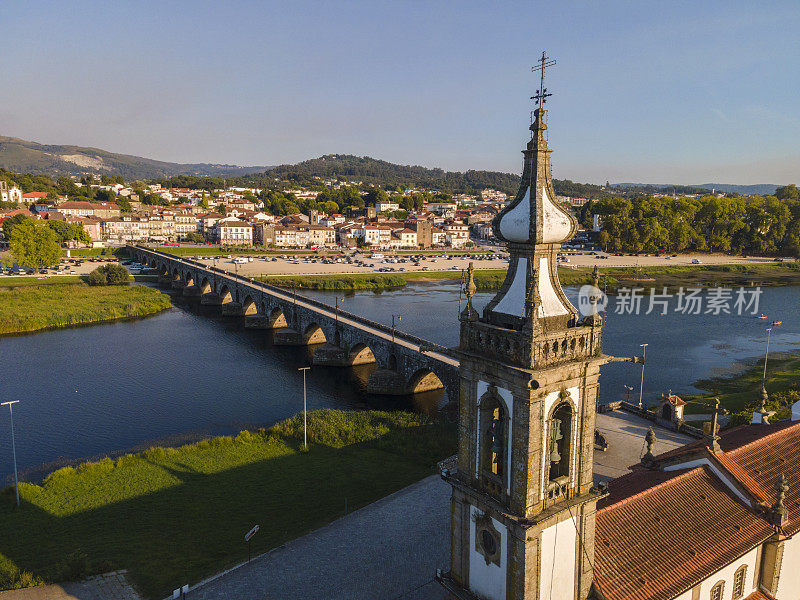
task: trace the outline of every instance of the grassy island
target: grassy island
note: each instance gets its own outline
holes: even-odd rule
[[[713,397],[719,397],[722,407],[731,412],[731,426],[749,422],[753,411],[760,406],[763,370],[763,358],[755,360],[741,372],[731,376],[717,377],[696,381],[693,386],[706,392],[692,397],[687,397],[687,413],[709,413]],[[769,358],[766,382],[766,387],[769,397],[767,409],[777,412],[773,420],[788,418],[790,414],[790,405],[800,400],[800,355],[780,354]]]
[[[234,437],[219,437],[176,448],[156,447],[144,452],[61,469],[51,474],[39,485],[21,483],[21,507],[16,510],[11,486],[0,493],[0,531],[6,532],[0,552],[0,589],[82,577],[89,573],[127,568],[135,584],[149,598],[163,598],[180,582],[194,582],[247,559],[247,548],[241,538],[256,522],[261,527],[251,544],[256,555],[345,515],[345,508],[355,510],[435,472],[435,462],[456,452],[456,428],[418,414],[396,412],[323,410],[308,414],[309,449],[303,452],[303,415],[257,431],[245,431]]]
[[[123,286],[91,287],[80,282],[63,283],[58,280],[37,280],[23,279],[23,282],[0,281],[0,334],[9,334],[29,332],[50,328],[64,327],[108,321],[125,318],[143,317],[169,308],[171,304],[169,297],[155,289],[143,286]]]

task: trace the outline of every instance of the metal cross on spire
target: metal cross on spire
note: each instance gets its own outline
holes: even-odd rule
[[[529,99],[535,100],[539,108],[543,108],[546,99],[552,95],[551,93],[547,93],[547,88],[544,87],[545,71],[547,67],[553,66],[557,63],[555,59],[551,59],[546,55],[546,51],[543,51],[542,56],[538,61],[538,65],[531,68],[532,72],[540,72],[540,86],[535,95]]]

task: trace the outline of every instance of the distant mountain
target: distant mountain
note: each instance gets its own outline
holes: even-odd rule
[[[276,178],[293,181],[300,183],[319,184],[315,177],[326,179],[338,179],[392,187],[396,186],[434,189],[452,193],[466,193],[479,191],[486,188],[492,188],[512,194],[518,190],[519,175],[499,172],[469,170],[465,172],[452,172],[437,168],[429,168],[420,166],[400,165],[369,157],[339,154],[330,154],[295,164],[284,164],[270,169],[265,173],[248,175],[239,179],[254,185],[271,183]]]
[[[623,188],[627,191],[641,191],[645,193],[673,193],[671,192],[692,194],[699,193],[709,193],[713,190],[717,192],[730,193],[737,193],[743,195],[773,195],[779,186],[774,184],[764,184],[744,185],[711,183],[688,186],[676,184],[653,184],[631,183],[613,183],[611,187]]]
[[[610,187],[623,189],[629,193],[635,193],[651,195],[660,194],[670,194],[674,193],[683,194],[706,194],[711,192],[711,188],[706,188],[706,186],[691,186],[672,184],[655,184],[633,183],[613,183]]]
[[[263,171],[270,167],[242,167],[234,165],[206,164],[184,164],[167,162],[129,155],[113,153],[102,149],[69,145],[46,145],[11,137],[0,136],[0,166],[10,171],[25,173],[47,174],[54,178],[71,175],[94,174],[121,175],[127,180],[146,180],[181,175],[232,177]]]
[[[317,178],[346,180],[391,187],[431,189],[449,193],[477,193],[484,189],[491,188],[513,195],[519,190],[520,175],[495,171],[471,170],[456,172],[419,166],[401,165],[374,158],[339,154],[330,154],[295,164],[280,165],[260,174],[251,174],[236,179],[237,184],[258,187],[264,187],[272,184],[276,178],[308,185],[321,184]],[[598,185],[574,183],[568,180],[554,180],[555,191],[560,195],[593,198],[602,198],[610,194]]]
[[[702,187],[715,190],[720,192],[731,193],[737,193],[743,195],[773,195],[779,186],[775,184],[765,184],[743,185],[730,184],[708,183],[701,186]]]

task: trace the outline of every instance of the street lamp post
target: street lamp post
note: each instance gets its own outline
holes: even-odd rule
[[[335,296],[335,320],[337,328],[338,328],[338,322],[339,306],[339,302],[340,298],[337,294],[337,296]]]
[[[627,397],[626,399],[629,404],[630,402],[630,395],[634,388],[633,386],[630,386],[623,384],[623,386],[627,393]]]
[[[306,381],[306,373],[311,367],[302,367],[297,369],[303,372],[303,395],[304,407],[303,411],[304,421],[304,449],[307,449],[307,404]]]
[[[762,378],[762,389],[765,389],[765,381],[766,377],[768,356],[770,340],[772,328],[766,328],[768,335],[765,354],[763,375]]]
[[[18,476],[16,456],[15,443],[15,437],[13,419],[13,404],[19,403],[18,399],[17,401],[11,401],[0,403],[0,406],[8,406],[9,410],[11,425],[12,454],[13,458],[14,474],[16,497],[16,503],[19,508],[20,503],[19,496]]]
[[[646,358],[646,347],[649,345],[646,343],[639,346],[643,348],[642,365],[641,378],[639,400],[639,408],[642,409],[643,407],[643,388],[644,374]]]

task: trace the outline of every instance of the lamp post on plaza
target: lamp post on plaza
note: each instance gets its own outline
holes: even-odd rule
[[[641,378],[639,400],[639,408],[641,409],[643,408],[643,404],[642,400],[643,396],[643,388],[644,374],[646,358],[646,347],[649,345],[646,343],[639,346],[643,348],[642,365]]]
[[[303,398],[304,406],[303,410],[304,426],[304,449],[307,449],[307,404],[306,381],[306,373],[311,367],[302,367],[297,369],[303,372]]]
[[[764,367],[762,379],[762,389],[765,389],[765,385],[767,366],[769,347],[772,328],[767,328],[766,330],[768,334],[766,345],[765,357],[764,362]]]
[[[18,477],[16,456],[15,443],[15,438],[13,418],[13,405],[20,401],[9,401],[7,402],[0,403],[0,406],[8,406],[9,408],[11,427],[12,455],[13,459],[16,500],[17,508],[20,504],[19,496]]]

